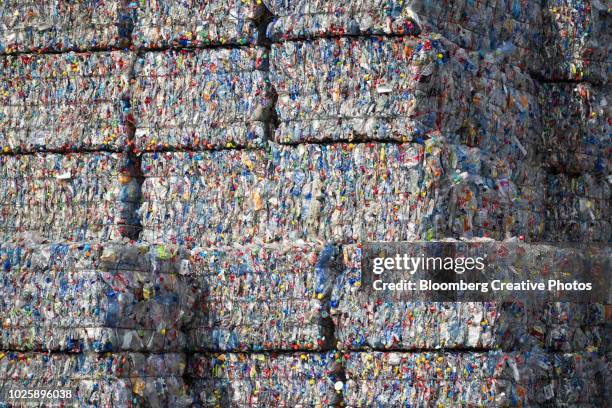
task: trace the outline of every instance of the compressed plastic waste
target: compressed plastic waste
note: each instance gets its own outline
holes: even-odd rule
[[[508,149],[504,155],[500,149],[499,156],[488,154],[481,149],[470,148],[460,145],[448,145],[446,140],[440,138],[427,141],[424,163],[424,173],[421,189],[421,203],[422,209],[419,215],[420,237],[427,239],[454,237],[486,237],[502,240],[508,237],[522,237],[528,240],[537,240],[542,236],[545,223],[544,214],[544,195],[541,186],[544,182],[544,174],[532,153],[523,151],[521,144]]]
[[[345,242],[357,242],[363,239],[372,240],[390,240],[414,237],[418,228],[417,221],[424,146],[416,144],[338,144],[328,145],[312,144],[292,146],[272,145],[272,158],[268,205],[269,223],[266,232],[270,240],[296,240],[300,239]]]
[[[578,304],[566,302],[546,302],[529,306],[523,305],[523,297],[514,301],[462,302],[434,302],[426,299],[412,300],[385,292],[371,294],[362,287],[361,262],[362,251],[360,245],[344,245],[343,250],[344,271],[338,276],[330,300],[330,313],[334,322],[337,348],[342,350],[377,349],[407,350],[422,349],[463,349],[467,348],[517,350],[546,349],[564,351],[608,351],[611,327],[606,326],[605,309],[601,304]],[[533,282],[546,271],[552,279],[551,272],[564,270],[563,265],[576,258],[574,249],[534,244],[524,244],[515,250],[507,250],[508,270],[517,271],[516,266],[523,265],[520,269],[521,273],[531,273]],[[603,250],[593,256],[609,256],[609,251]],[[576,276],[580,276],[580,270],[573,270]],[[530,278],[521,274],[521,279]]]
[[[162,246],[132,245],[108,243],[22,244],[4,244],[1,249],[3,272],[0,288],[3,333],[0,339],[1,349],[53,351],[155,351],[176,350],[184,344],[183,327],[191,318],[198,291],[180,272],[180,262],[175,250]]]
[[[476,148],[447,144],[445,139],[441,138],[422,144],[367,143],[322,145],[314,144],[287,146],[271,144],[272,163],[268,194],[269,225],[266,231],[269,240],[297,239],[333,241],[347,243],[368,241],[431,239],[438,237],[459,236],[467,237],[486,236],[502,239],[507,235],[537,237],[544,225],[543,191],[536,189],[542,174],[536,167],[517,160],[513,163],[510,157],[498,160]]]
[[[32,233],[51,240],[99,240],[120,238],[135,223],[133,212],[139,189],[133,175],[132,162],[122,154],[98,152],[100,153],[46,154],[0,156],[0,188],[2,192],[2,208],[0,218],[0,232],[4,240],[15,240],[25,233]]]
[[[132,120],[129,101],[130,76],[134,59],[131,53],[117,52],[77,53],[8,56],[0,57],[0,75],[2,82],[0,97],[0,143],[4,153],[14,152],[96,150],[102,149],[118,151],[124,149],[131,134]]]
[[[508,148],[497,157],[480,149],[449,143],[455,141],[439,137],[420,143],[311,144],[292,146],[271,144],[270,157],[262,151],[220,151],[196,153],[158,153],[142,155],[142,170],[145,178],[142,188],[144,202],[139,211],[144,240],[206,246],[226,245],[231,243],[274,242],[288,239],[348,243],[364,240],[395,240],[452,236],[474,237],[485,236],[501,239],[509,235],[535,239],[541,236],[544,226],[543,174],[528,151],[525,156],[519,147]]]
[[[496,60],[458,47],[439,35],[416,37],[346,37],[274,44],[271,51],[271,81],[278,95],[276,109],[280,122],[273,139],[280,143],[294,143],[328,141],[376,140],[385,141],[420,141],[436,135],[452,138],[461,143],[482,148],[492,153],[502,150],[529,151],[539,136],[541,124],[537,85],[531,78],[516,67],[501,64]]]
[[[195,354],[189,359],[187,372],[191,379],[191,389],[196,403],[206,406],[240,407],[247,406],[262,407],[281,406],[333,406],[341,400],[340,364],[341,356],[335,352],[319,353],[301,353],[207,354]]]
[[[191,349],[208,350],[309,350],[320,349],[331,345],[332,327],[329,315],[329,297],[335,276],[338,248],[309,243],[282,243],[274,244],[192,249],[190,261],[190,272],[202,290],[202,297],[195,308],[195,316],[190,325],[189,338]]]
[[[19,405],[26,402],[28,406],[114,406],[130,407],[147,406],[160,408],[170,406],[188,407],[191,401],[182,377],[186,366],[185,355],[176,353],[157,354],[123,353],[84,353],[80,354],[0,352],[0,399],[3,403]],[[38,393],[38,397],[24,400],[14,396],[21,395],[20,390],[31,390]],[[42,391],[51,395],[51,398],[40,397]]]
[[[544,70],[543,74],[546,79],[559,81],[564,80],[597,82],[608,82],[610,78],[609,63],[612,40],[610,32],[611,16],[609,5],[605,1],[597,0],[545,0],[542,7],[543,19],[543,50],[545,58]]]
[[[609,375],[608,357],[592,353],[558,354],[535,352],[524,353],[476,352],[451,353],[443,352],[409,353],[392,352],[346,353],[342,358],[347,378],[342,388],[345,405],[354,407],[417,406],[459,406],[463,405],[494,406],[539,406],[543,404],[567,404],[573,406],[605,403],[604,379]]]
[[[344,350],[356,350],[370,347],[392,349],[445,348],[487,348],[493,345],[494,325],[497,313],[494,303],[452,303],[413,301],[379,299],[361,290],[361,245],[344,245],[343,249],[344,271],[337,279],[330,302],[332,316],[335,326],[335,336],[338,342],[337,347]]]
[[[137,12],[132,37],[133,44],[140,48],[158,48],[171,46],[184,47],[196,47],[214,45],[240,45],[256,43],[258,34],[257,27],[257,21],[265,10],[260,0],[232,0],[228,1],[210,0],[204,1],[154,0],[148,1],[131,2],[129,6]]]
[[[276,41],[307,38],[367,34],[389,34],[412,35],[423,33],[440,33],[462,47],[477,50],[492,51],[501,56],[509,56],[518,61],[523,62],[529,59],[530,66],[537,66],[542,58],[535,52],[541,44],[541,23],[542,19],[540,4],[508,0],[480,2],[469,1],[439,2],[421,0],[397,1],[360,0],[340,3],[321,0],[263,0],[276,17],[268,27],[268,37]]]
[[[611,172],[612,149],[610,145],[611,129],[611,110],[609,101],[611,86],[596,86],[586,83],[550,83],[542,85],[542,92],[543,116],[542,148],[545,152],[544,157],[548,165],[560,171],[571,173],[597,173],[607,176]]]
[[[560,242],[558,241],[575,242],[583,242],[587,241],[598,242],[610,242],[612,235],[612,226],[609,220],[590,220],[586,221],[547,219],[545,230],[546,232],[544,238],[549,241]]]
[[[270,86],[267,76],[267,50],[263,48],[244,48],[154,52],[145,53],[136,61],[132,104],[138,121],[135,136],[136,148],[140,150],[173,149],[197,150],[232,147],[261,147],[267,136],[267,120],[272,103]]]
[[[361,139],[411,141],[434,131],[452,132],[458,130],[463,121],[464,109],[460,98],[455,98],[458,73],[449,62],[451,52],[442,38],[427,42],[408,37],[346,37],[335,39],[321,39],[305,42],[289,42],[273,45],[271,53],[271,80],[278,95],[277,110],[281,124],[274,138],[280,143],[330,140],[335,141],[357,140]]]
[[[554,186],[549,183],[549,188],[547,196],[547,218],[551,219],[560,220],[591,221],[607,221],[611,219],[610,206],[610,190],[607,181],[603,180],[597,184],[605,188],[605,195],[599,196],[584,196],[573,194],[567,190],[554,190]],[[585,177],[577,178],[576,184],[583,181]],[[551,178],[557,178],[551,175]]]
[[[0,5],[0,53],[49,52],[60,52],[79,50],[95,50],[113,48],[125,48],[129,43],[132,23],[126,0],[106,1],[81,1],[77,2],[64,0],[4,0]]]
[[[142,155],[142,172],[144,176],[142,187],[143,201],[139,211],[140,220],[143,228],[141,239],[150,242],[167,242],[192,246],[197,245],[206,247],[222,245],[251,243],[264,230],[267,214],[266,210],[265,179],[268,162],[266,152],[258,150],[223,150],[209,152],[155,153]]]

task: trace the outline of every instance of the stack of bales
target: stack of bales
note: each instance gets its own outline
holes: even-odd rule
[[[384,239],[393,240],[455,236],[503,238],[510,235],[536,239],[541,236],[544,224],[543,196],[538,188],[542,175],[535,154],[541,120],[538,98],[539,86],[518,65],[505,64],[492,53],[464,48],[443,30],[426,29],[405,31],[391,23],[398,15],[409,16],[412,22],[433,18],[425,4],[405,2],[382,12],[367,1],[336,8],[329,3],[296,1],[274,4],[283,15],[270,25],[269,33],[275,41],[270,54],[271,82],[278,95],[277,111],[279,124],[272,139],[281,145],[273,147],[270,204],[279,206],[268,211],[274,240],[286,233],[277,223],[284,221],[291,234],[326,240],[357,242],[362,239]],[[505,15],[503,4],[481,9],[461,2],[451,7],[458,23],[472,10],[480,19],[492,22],[503,14],[507,23],[517,14],[509,11]],[[367,28],[346,30],[345,24],[364,19],[373,23]],[[287,21],[303,22],[295,31]],[[322,24],[337,19],[339,23]]]
[[[608,329],[603,305],[580,306],[552,302],[543,310],[527,310],[519,303],[451,303],[379,299],[361,290],[360,242],[371,240],[401,240],[487,237],[501,240],[512,236],[535,242],[546,236],[546,175],[542,163],[542,85],[531,76],[542,76],[544,56],[537,53],[543,43],[541,10],[536,4],[520,2],[457,2],[443,5],[432,2],[378,2],[268,1],[267,5],[275,16],[267,31],[273,43],[270,54],[270,79],[278,98],[276,108],[278,123],[271,146],[266,241],[289,239],[318,240],[343,244],[344,268],[335,285],[330,304],[338,349],[345,351],[342,363],[346,380],[338,387],[347,406],[432,405],[531,405],[545,403],[598,403],[605,399],[595,371],[573,375],[572,370],[543,361],[559,358],[557,352],[606,351]],[[531,273],[539,274],[542,259],[549,257],[553,269],[559,248],[530,246]],[[572,354],[565,359],[589,362],[588,367],[605,367],[605,358]],[[430,363],[451,356],[459,371]],[[592,399],[576,397],[587,382],[593,387]],[[443,349],[436,357],[414,353],[418,349]],[[546,349],[539,360],[526,350]],[[508,354],[497,356],[491,351],[503,347]],[[378,363],[389,359],[396,360],[390,368]],[[400,367],[403,358],[412,364]],[[422,376],[415,365],[424,365]]]
[[[3,152],[1,181],[4,199],[1,223],[3,237],[10,240],[17,234],[31,232],[53,240],[115,239],[123,235],[133,234],[134,212],[138,195],[138,188],[132,163],[127,155],[121,152],[130,140],[132,127],[129,106],[130,73],[133,65],[133,57],[126,52],[113,51],[96,53],[82,52],[76,53],[0,56],[0,68],[4,82],[0,120],[3,124],[0,134]]]
[[[548,166],[546,208],[547,238],[551,240],[594,241],[609,242],[612,236],[609,205],[610,195],[610,171],[611,167],[609,85],[610,12],[601,2],[582,0],[578,1],[550,0],[543,3],[546,66],[550,68],[544,72],[544,79],[548,82],[542,86],[541,100],[544,106],[542,140],[544,162]]]
[[[290,0],[202,1],[157,0],[136,2],[4,2],[0,7],[0,119],[2,212],[1,216],[0,341],[1,402],[16,388],[65,389],[66,404],[134,406],[277,406],[602,405],[606,398],[600,378],[608,377],[609,319],[604,305],[551,302],[534,311],[521,302],[439,302],[402,300],[364,293],[361,283],[361,241],[505,238],[609,241],[609,110],[607,100],[608,14],[598,1],[546,0],[542,5],[516,0],[435,2]],[[563,272],[579,249],[521,243],[525,278]],[[591,259],[609,259],[609,249],[588,249]]]
[[[73,393],[66,401],[86,404],[96,402],[113,401],[118,404],[134,404],[138,401],[164,406],[172,401],[188,400],[182,377],[186,360],[182,353],[185,343],[184,324],[190,320],[197,292],[181,273],[174,253],[164,247],[88,242],[56,244],[2,244],[3,271],[0,288],[3,331],[0,340],[3,359],[6,393],[10,388],[6,384],[27,384],[31,388],[63,388]]]
[[[133,36],[135,45],[150,49],[139,57],[135,65],[135,86],[132,101],[136,123],[134,143],[140,158],[143,181],[139,217],[143,230],[141,239],[151,242],[179,244],[190,251],[182,261],[194,285],[201,293],[194,307],[195,315],[190,323],[187,348],[190,352],[188,376],[194,401],[205,406],[275,405],[280,402],[334,404],[338,398],[334,377],[338,371],[334,353],[323,352],[333,341],[328,302],[334,277],[332,266],[339,249],[308,242],[288,242],[264,244],[268,215],[270,113],[274,97],[268,77],[269,49],[255,45],[257,18],[263,10],[259,2],[207,2],[199,5],[167,1],[140,7]],[[172,47],[164,52],[151,50],[160,47]],[[210,45],[225,47],[205,48]]]
[[[111,50],[129,45],[131,20],[127,16],[126,2],[6,2],[0,6],[1,129],[3,210],[0,221],[2,233],[2,272],[0,276],[2,331],[0,338],[0,375],[3,386],[0,400],[10,404],[23,402],[41,404],[147,406],[189,405],[190,401],[183,380],[185,335],[181,328],[190,317],[197,294],[172,263],[166,251],[146,246],[130,246],[120,239],[137,235],[135,211],[139,199],[138,166],[127,148],[132,144],[133,124],[130,108],[130,91],[135,54]],[[24,389],[32,391],[31,395],[18,393]]]

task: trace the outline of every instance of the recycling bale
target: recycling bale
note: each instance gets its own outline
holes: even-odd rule
[[[523,162],[521,150],[517,156],[499,159],[476,148],[448,144],[446,139],[441,138],[424,143],[345,143],[329,144],[271,145],[271,168],[268,209],[269,214],[266,240],[273,241],[287,238],[345,243],[368,241],[411,240],[419,238],[432,239],[439,237],[487,237],[502,239],[508,235],[522,235],[530,239],[540,237],[544,224],[543,191],[537,187],[542,174],[537,165]]]
[[[409,36],[434,33],[442,35],[464,48],[485,52],[498,57],[510,59],[523,65],[529,62],[529,67],[539,67],[543,59],[536,50],[542,45],[542,36],[540,32],[542,23],[541,5],[504,0],[483,2],[460,1],[449,4],[419,0],[382,2],[369,0],[362,0],[347,2],[329,2],[317,0],[265,0],[264,2],[274,17],[267,30],[267,37],[277,42],[310,38],[367,35],[386,35]]]
[[[140,239],[154,243],[163,242],[189,246],[211,246],[254,243],[257,236],[261,236],[267,219],[265,182],[268,157],[263,150],[220,150],[200,152],[171,152],[149,153],[142,155],[141,166],[144,179],[142,186],[143,199],[139,211],[139,217],[143,230]]]
[[[203,406],[226,406],[230,407],[251,406],[290,406],[309,405],[333,406],[343,400],[340,393],[342,385],[340,381],[341,371],[339,354],[332,352],[319,353],[305,352],[294,353],[229,353],[195,354],[189,359],[187,372],[191,381],[190,390],[196,402]]]
[[[603,403],[606,397],[604,385],[601,379],[609,374],[608,357],[592,353],[576,353],[572,354],[546,353],[540,351],[503,353],[498,351],[486,352],[475,352],[469,351],[456,353],[432,351],[412,353],[400,352],[379,352],[345,353],[342,360],[346,371],[346,381],[342,389],[346,405],[358,407],[400,405],[461,405],[472,404],[482,406],[522,405],[526,406],[555,405],[591,406]]]
[[[260,1],[252,0],[241,0],[221,1],[215,0],[203,2],[198,1],[156,0],[144,2],[133,2],[129,7],[135,11],[135,21],[132,36],[132,43],[139,48],[192,47],[201,47],[217,45],[242,45],[255,43],[258,39],[258,21],[263,17],[264,9]]]
[[[134,407],[144,405],[154,407],[174,406],[189,407],[192,401],[188,394],[183,378],[186,362],[185,355],[178,353],[155,354],[131,353],[95,353],[91,352],[76,354],[63,353],[11,352],[0,352],[0,380],[3,385],[0,395],[1,399],[9,403],[26,403],[30,406],[57,405],[66,404],[82,406],[95,406],[100,405]],[[22,393],[22,389],[32,391],[31,396]]]
[[[45,0],[5,0],[0,7],[0,54],[19,53],[42,53],[95,50],[124,48],[129,44],[132,21],[127,1],[121,0],[104,2],[96,1],[74,2],[63,0],[55,1]]]
[[[135,80],[132,103],[135,115],[138,119],[135,132],[135,148],[140,151],[169,149],[196,150],[231,148],[262,147],[268,136],[268,117],[271,109],[272,97],[267,72],[267,50],[263,48],[206,49],[204,50],[148,52],[139,57],[135,65]]]
[[[341,350],[419,350],[428,349],[463,350],[467,349],[516,351],[547,350],[554,352],[608,352],[611,332],[606,320],[606,306],[601,300],[583,304],[571,299],[544,298],[545,292],[524,293],[508,297],[487,287],[491,295],[479,301],[469,298],[464,301],[443,300],[416,292],[397,290],[378,290],[374,287],[367,287],[362,271],[364,253],[361,244],[343,246],[343,270],[336,280],[330,299],[330,313],[334,322],[336,347]],[[595,282],[594,278],[604,277],[610,250],[599,245],[589,244],[584,247],[572,245],[527,244],[514,241],[501,242],[478,239],[473,244],[481,243],[478,254],[485,259],[495,259],[495,265],[509,275],[490,278],[505,281],[541,281],[544,275],[547,280],[564,279],[563,271],[572,268],[576,277]],[[432,241],[419,241],[411,244],[417,253],[425,253]]]
[[[580,174],[585,173],[599,174],[604,177],[610,174],[612,154],[609,142],[611,133],[610,126],[610,108],[608,100],[610,93],[610,86],[596,86],[586,83],[552,83],[542,85],[542,104],[548,108],[543,110],[542,155],[547,165],[556,173]]]
[[[310,41],[273,44],[270,56],[270,79],[278,95],[276,110],[280,123],[273,136],[275,142],[288,144],[322,142],[372,141],[417,142],[440,136],[473,147],[479,147],[493,154],[513,150],[525,155],[534,150],[540,136],[541,126],[541,108],[539,102],[539,85],[518,67],[483,57],[478,53],[458,47],[447,39],[437,34],[418,37],[349,37],[314,39]]]
[[[184,326],[191,319],[194,304],[198,295],[197,290],[180,272],[180,255],[164,247],[104,242],[37,244],[36,243],[4,244],[2,248],[3,271],[1,290],[3,300],[1,304],[3,332],[0,338],[1,349],[27,351],[82,352],[146,351],[157,352],[181,350],[185,343]]]
[[[3,91],[0,95],[0,142],[3,153],[29,153],[39,151],[67,152],[99,150],[122,151],[130,142],[134,120],[131,114],[129,99],[130,91],[130,76],[134,61],[133,54],[121,51],[107,52],[74,52],[54,54],[26,54],[11,56],[0,56],[0,75],[3,85]]]
[[[212,351],[313,350],[329,348],[332,344],[333,327],[329,315],[329,299],[337,268],[338,248],[314,243],[284,243],[274,244],[205,248],[196,248],[191,251],[190,264],[190,273],[202,291],[202,298],[195,306],[195,315],[190,324],[189,333],[190,348],[195,350]]]
[[[93,153],[0,155],[1,168],[0,173],[0,188],[2,192],[2,213],[0,217],[0,231],[4,241],[15,241],[25,236],[35,236],[45,239],[61,241],[66,240],[72,241],[118,239],[130,233],[135,223],[133,213],[138,196],[138,185],[134,172],[133,162],[125,154],[98,152]]]
[[[609,68],[609,56],[611,44],[610,25],[610,9],[606,2],[595,0],[546,0],[542,5],[543,35],[543,48],[544,60],[542,76],[549,81],[584,81],[594,83],[607,83],[610,77]]]

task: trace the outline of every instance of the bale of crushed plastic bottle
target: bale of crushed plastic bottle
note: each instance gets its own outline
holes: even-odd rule
[[[543,225],[543,191],[536,188],[541,175],[537,165],[516,157],[506,156],[505,160],[483,153],[480,149],[448,144],[444,138],[430,143],[381,143],[303,144],[295,146],[272,145],[270,186],[267,190],[269,218],[266,232],[268,240],[295,239],[333,241],[353,244],[360,241],[430,239],[438,237],[489,237],[502,239],[507,235],[522,235],[531,239],[539,236]]]
[[[343,355],[343,365],[347,376],[342,388],[345,405],[354,407],[387,406],[452,406],[475,405],[488,407],[509,406],[538,406],[551,404],[557,406],[595,406],[604,403],[607,395],[603,380],[609,373],[608,357],[592,353],[558,354],[538,351],[505,353],[497,351],[489,352],[467,352],[420,352],[416,353],[394,352],[377,352],[347,353]]]
[[[254,406],[260,407],[281,406],[334,406],[341,401],[341,371],[339,354],[332,352],[319,353],[305,352],[296,353],[255,353],[195,354],[189,359],[187,373],[190,379],[190,390],[196,402],[203,406],[223,406],[231,407]]]
[[[0,395],[2,401],[12,405],[45,406],[75,405],[80,406],[112,406],[135,407],[139,406],[162,407],[173,406],[186,407],[191,405],[192,400],[188,395],[183,376],[186,365],[185,355],[178,353],[154,354],[130,353],[80,353],[82,354],[0,352],[0,381],[3,385]]]
[[[465,1],[445,2],[437,2],[418,0],[400,1],[379,1],[367,0],[332,2],[321,0],[263,0],[274,17],[267,30],[268,37],[274,41],[292,40],[319,37],[367,35],[401,35],[405,36],[435,33],[443,35],[461,47],[484,52],[500,57],[508,58],[520,64],[529,64],[530,68],[540,68],[542,58],[537,51],[542,43],[541,27],[542,17],[540,4],[503,0],[480,2]]]
[[[267,74],[267,50],[263,48],[233,48],[183,51],[147,52],[138,58],[135,65],[135,80],[132,98],[133,113],[138,119],[135,132],[135,147],[139,150],[177,149],[200,150],[234,147],[262,147],[268,135],[268,118],[272,102],[270,85]]]
[[[540,109],[537,84],[520,69],[460,48],[443,37],[430,35],[417,38],[405,37],[349,37],[317,39],[310,41],[273,44],[270,59],[270,79],[278,95],[276,110],[280,121],[273,138],[277,143],[363,141],[418,141],[441,135],[494,153],[510,145],[521,151],[530,151],[540,134]]]
[[[139,193],[139,187],[135,177],[132,161],[123,154],[98,152],[92,153],[14,155],[0,155],[0,189],[2,193],[2,208],[0,218],[0,232],[5,241],[17,240],[21,235],[31,235],[52,240],[69,240],[73,241],[117,239],[130,234],[136,221],[133,213]]]
[[[543,31],[542,35],[543,45],[542,50],[544,61],[542,74],[545,79],[551,81],[585,81],[595,83],[606,83],[610,80],[609,62],[612,39],[610,32],[611,16],[609,5],[605,1],[595,0],[545,0],[542,5]]]
[[[139,48],[190,47],[201,47],[215,45],[242,45],[255,43],[258,39],[257,25],[265,10],[260,0],[201,1],[155,0],[143,2],[132,2],[129,7],[135,11],[135,21],[132,36],[132,43]]]
[[[188,335],[191,349],[208,351],[311,350],[320,350],[332,345],[333,328],[329,314],[329,297],[337,269],[338,248],[314,243],[284,243],[272,244],[192,249],[189,261],[191,275],[202,291],[202,296],[195,306],[195,317],[190,323]]]
[[[144,180],[142,187],[143,198],[139,211],[139,216],[143,231],[140,238],[148,242],[165,242],[195,246],[212,246],[234,244],[246,244],[254,242],[255,237],[262,235],[265,227],[267,199],[265,190],[267,159],[266,151],[256,150],[219,150],[221,151],[161,153],[143,154],[141,163]]]
[[[75,1],[61,0],[57,1],[45,0],[4,0],[0,6],[0,54],[15,53],[41,53],[75,51],[100,50],[112,48],[124,48],[129,44],[132,21],[126,0],[106,1]]]
[[[610,146],[611,122],[611,110],[608,100],[610,93],[610,86],[596,86],[586,83],[551,83],[542,85],[541,102],[547,109],[543,109],[543,127],[541,137],[541,145],[543,161],[556,172],[573,173],[591,173],[606,176],[611,172],[612,150]]]
[[[492,293],[483,302],[468,301],[456,302],[410,296],[413,292],[389,291],[373,291],[366,287],[362,272],[363,252],[360,244],[343,246],[343,271],[336,280],[330,302],[330,312],[334,323],[337,348],[345,350],[383,349],[392,350],[447,349],[484,349],[523,350],[542,349],[565,352],[586,350],[602,352],[609,351],[610,328],[607,324],[605,306],[596,302],[585,304],[544,298],[534,303],[526,303],[528,298],[534,300],[544,293],[534,292],[508,298]],[[497,254],[496,265],[504,265],[502,270],[513,272],[507,279],[528,280],[534,282],[544,276],[552,280],[556,276],[562,277],[562,271],[571,268],[577,279],[593,280],[593,273],[603,273],[610,250],[599,246],[560,246],[491,241],[485,254]],[[494,275],[491,279],[502,279],[502,276]],[[428,245],[426,241],[415,245]],[[587,260],[581,264],[577,260]]]
[[[4,273],[0,288],[3,332],[0,337],[1,349],[11,350],[72,352],[77,351],[156,351],[179,350],[185,343],[184,326],[191,318],[198,290],[181,274],[179,256],[164,246],[128,245],[121,243],[72,243],[36,244],[35,243],[5,244],[1,248]]]
[[[41,54],[32,54],[9,56],[0,56],[0,77],[3,82],[3,91],[0,95],[0,147],[4,153],[28,153],[39,151],[69,152],[99,150],[122,151],[128,143],[132,135],[133,118],[131,114],[129,101],[130,87],[130,76],[134,59],[133,54],[121,51],[114,52]]]

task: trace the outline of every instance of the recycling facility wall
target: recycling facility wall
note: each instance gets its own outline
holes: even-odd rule
[[[520,242],[535,273],[549,267],[565,249],[551,242],[611,243],[610,205],[610,10],[597,0],[381,1],[272,0],[0,1],[0,187],[2,191],[0,299],[0,406],[11,406],[9,389],[70,389],[76,406],[324,407],[476,406],[603,406],[610,397],[604,382],[610,371],[610,305],[553,303],[529,312],[516,303],[384,302],[361,291],[361,243],[365,241],[491,240]]]

